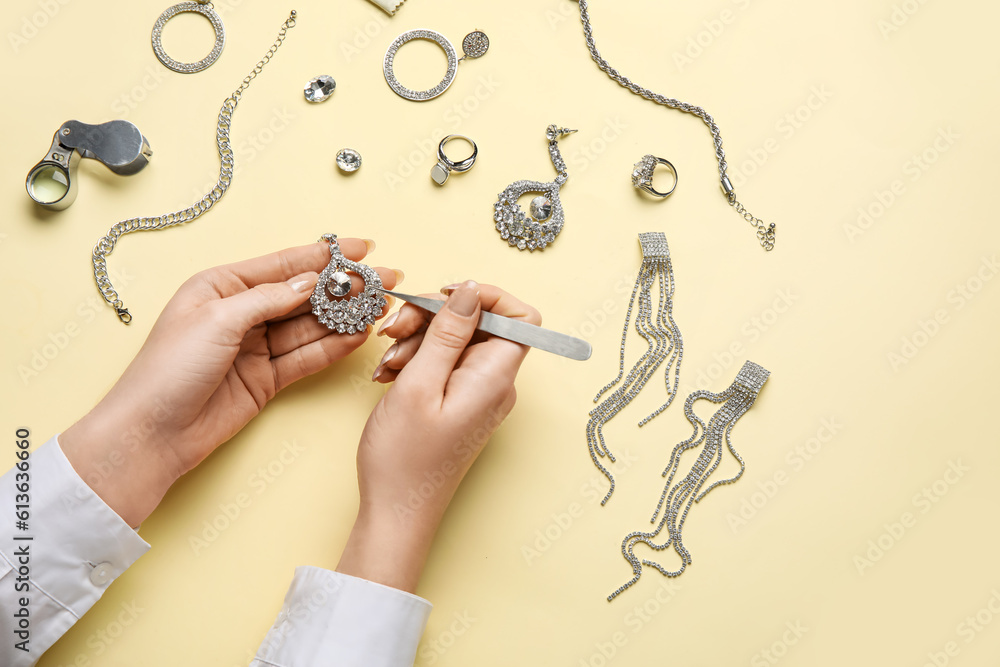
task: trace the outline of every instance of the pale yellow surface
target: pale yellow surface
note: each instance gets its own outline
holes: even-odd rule
[[[365,1],[219,4],[229,39],[218,63],[198,75],[176,75],[158,64],[148,44],[151,25],[168,3],[67,2],[49,19],[35,0],[4,3],[2,217],[4,429],[29,425],[38,444],[82,415],[118,377],[177,285],[201,269],[312,241],[325,231],[377,239],[374,262],[406,271],[405,291],[422,292],[465,277],[500,284],[540,308],[547,326],[589,338],[595,355],[584,364],[532,351],[518,379],[519,404],[464,483],[442,528],[418,592],[436,605],[418,655],[418,665],[766,665],[923,664],[986,665],[1000,653],[1000,621],[986,606],[1000,585],[996,571],[998,310],[996,187],[996,3],[894,2],[592,2],[597,43],[615,67],[656,91],[707,107],[721,126],[738,194],[752,212],[778,224],[777,248],[767,255],[720,193],[710,135],[697,118],[656,106],[624,91],[598,70],[585,49],[576,3],[565,0],[507,3],[409,0],[393,19]],[[254,422],[174,488],[140,532],[154,546],[44,658],[40,665],[246,665],[273,620],[296,565],[336,566],[357,502],[353,446],[382,388],[366,381],[387,343],[377,338],[349,359],[285,392]],[[594,392],[614,376],[625,303],[640,262],[637,232],[666,232],[677,277],[675,316],[685,338],[682,395],[702,385],[721,391],[748,357],[773,372],[758,402],[733,432],[747,475],[693,508],[684,535],[695,561],[670,593],[653,570],[612,605],[604,597],[630,575],[618,549],[623,534],[647,525],[670,448],[689,434],[680,401],[641,432],[634,423],[665,396],[659,378],[606,430],[612,450],[634,457],[606,508],[594,502],[605,488],[586,451],[584,428]],[[201,195],[217,176],[215,125],[219,105],[265,50],[293,5],[300,23],[240,103],[232,128],[238,169],[231,191],[209,214],[186,227],[125,238],[108,261],[135,320],[127,329],[98,298],[88,256],[95,241],[118,219],[182,208]],[[37,211],[24,193],[23,179],[63,120],[98,122],[124,117],[138,125],[156,152],[147,170],[122,178],[90,160],[80,165],[77,203],[57,215]],[[554,178],[542,132],[552,122],[580,129],[560,143],[568,163],[565,231],[545,254],[517,253],[500,241],[490,218],[496,195],[509,181]],[[488,56],[462,63],[452,89],[425,105],[399,99],[384,84],[380,60],[395,35],[418,26],[440,30],[456,44],[476,26],[492,38]],[[468,133],[480,146],[477,166],[438,189],[428,178],[438,135]],[[628,182],[632,164],[647,152],[670,159],[680,171],[680,186],[665,203],[639,197]],[[198,59],[211,42],[208,26],[191,15],[170,25],[164,40],[179,59]],[[417,44],[399,58],[399,77],[415,86],[433,85],[444,62],[431,45]],[[202,551],[190,544],[242,492],[253,502]],[[335,97],[319,107],[302,100],[303,83],[322,72],[337,78]],[[365,166],[349,179],[334,170],[334,153],[345,145],[361,151]],[[289,464],[275,463],[287,441],[304,448]],[[124,629],[117,625],[124,604],[142,609]],[[61,349],[46,346],[69,326],[77,332]],[[691,40],[704,46],[691,63],[678,62]],[[856,229],[859,206],[874,211],[872,222]],[[256,471],[270,465],[280,473],[262,485]],[[878,209],[895,180],[894,202]]]

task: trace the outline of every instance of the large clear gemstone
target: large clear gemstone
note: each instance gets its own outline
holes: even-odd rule
[[[530,210],[531,216],[537,220],[542,221],[546,220],[551,216],[552,204],[550,200],[544,196],[540,196],[533,198],[530,204]]]
[[[333,93],[336,87],[336,82],[330,75],[321,75],[310,80],[304,88],[304,94],[307,101],[317,103],[327,100]]]
[[[334,297],[341,297],[345,296],[350,292],[352,284],[350,276],[346,273],[342,271],[336,271],[331,276],[327,284],[327,288]]]

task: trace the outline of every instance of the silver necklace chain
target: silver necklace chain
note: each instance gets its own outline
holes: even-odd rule
[[[618,83],[633,93],[658,104],[692,114],[702,119],[712,133],[719,169],[721,184],[730,205],[748,222],[756,228],[757,237],[762,247],[767,251],[773,250],[775,241],[775,223],[768,224],[751,214],[736,198],[735,191],[727,174],[727,166],[720,130],[712,116],[703,108],[660,95],[635,83],[620,73],[601,57],[595,43],[586,0],[578,0],[587,45],[592,57],[602,71]]]
[[[112,284],[108,273],[106,259],[111,253],[122,236],[131,232],[156,230],[192,221],[205,213],[223,197],[232,181],[234,170],[234,155],[230,140],[230,133],[232,116],[244,92],[273,56],[285,38],[287,30],[295,26],[297,13],[292,9],[288,18],[283,24],[273,45],[243,80],[241,84],[222,104],[218,119],[217,136],[218,150],[221,163],[218,182],[202,199],[182,210],[154,217],[138,217],[117,222],[95,246],[92,255],[95,280],[104,300],[114,308],[120,320],[127,325],[131,322],[132,317]]]

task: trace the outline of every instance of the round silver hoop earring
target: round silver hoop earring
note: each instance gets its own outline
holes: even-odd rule
[[[475,163],[478,153],[478,147],[474,141],[463,135],[452,134],[444,137],[440,143],[437,152],[439,160],[431,169],[431,178],[439,186],[444,185],[451,172],[461,173],[470,170]],[[464,140],[472,146],[472,151],[471,155],[457,162],[448,158],[444,152],[444,148],[447,143],[456,139]]]
[[[666,198],[676,189],[678,181],[677,169],[667,160],[648,154],[636,163],[632,173],[632,183],[634,187],[658,198]],[[670,171],[673,176],[673,184],[668,192],[661,192],[654,189],[652,185],[652,178],[654,169],[658,164],[666,166]]]
[[[224,25],[220,17],[206,0],[206,2],[183,2],[167,8],[158,18],[154,24],[151,37],[152,47],[157,58],[163,65],[176,72],[183,73],[193,73],[201,71],[209,67],[218,59],[225,45],[225,34]],[[182,63],[170,57],[165,51],[162,45],[162,32],[166,23],[176,15],[185,12],[201,14],[209,20],[215,33],[215,42],[213,48],[206,57],[199,61],[192,63]]]
[[[412,101],[426,101],[434,98],[445,92],[454,80],[459,62],[466,59],[474,59],[483,56],[489,48],[489,40],[485,33],[477,30],[467,35],[463,40],[463,58],[458,58],[456,50],[450,41],[441,34],[432,30],[419,29],[408,31],[398,36],[390,45],[384,57],[383,72],[388,85],[399,96]],[[402,45],[416,39],[424,39],[436,43],[444,50],[447,60],[447,69],[444,77],[435,87],[422,91],[415,91],[404,86],[397,80],[393,69],[395,56]]]

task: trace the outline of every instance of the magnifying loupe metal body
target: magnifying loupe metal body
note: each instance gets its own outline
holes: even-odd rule
[[[118,175],[132,175],[144,168],[152,154],[149,143],[133,123],[122,120],[116,120],[94,125],[72,120],[64,123],[55,133],[52,144],[44,158],[30,170],[26,179],[26,188],[29,195],[38,204],[54,210],[63,210],[73,203],[77,194],[76,169],[81,157],[97,159]]]

